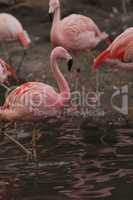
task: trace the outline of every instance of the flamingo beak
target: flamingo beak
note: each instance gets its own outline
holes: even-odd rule
[[[107,37],[105,41],[108,46],[112,43],[114,39],[113,36],[110,35],[108,38]]]
[[[50,6],[49,11],[49,15],[51,23],[53,20],[53,13],[54,13],[52,8]]]
[[[104,40],[103,40],[100,42],[98,44],[95,48],[95,50],[100,51],[104,51],[107,47],[108,49],[108,47],[114,40],[117,36],[118,35],[111,33],[113,34],[109,34],[109,36]]]
[[[68,61],[67,66],[68,64],[68,71],[70,72],[72,68],[73,63],[73,59],[72,58]]]

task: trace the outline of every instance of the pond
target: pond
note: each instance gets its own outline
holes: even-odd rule
[[[26,161],[23,153],[12,143],[8,141],[1,142],[0,161],[0,199],[19,200],[52,200],[97,199],[114,199],[118,200],[132,199],[133,192],[132,187],[133,183],[133,137],[132,139],[133,129],[115,129],[114,131],[101,129],[94,127],[84,127],[84,123],[78,119],[71,119],[73,118],[65,119],[57,121],[47,122],[40,131],[42,133],[38,143],[38,162]],[[19,126],[18,132],[18,136],[21,142],[28,148],[30,147],[30,139],[28,136],[28,127],[21,130]]]
[[[98,200],[132,200],[133,194],[133,129],[128,127],[111,129],[112,128],[101,128],[101,126],[88,126],[89,119],[84,121],[79,118],[70,116],[57,120],[44,121],[39,127],[38,130],[40,138],[37,144],[37,148],[38,158],[37,162],[27,161],[23,152],[14,144],[5,138],[0,133],[0,200]],[[48,12],[40,8],[28,9],[24,7],[13,12],[23,23],[25,28],[31,36],[33,44],[27,54],[20,72],[19,76],[27,81],[39,81],[47,83],[56,88],[57,85],[53,78],[49,65],[49,56],[52,48],[50,42],[49,35],[51,27],[48,17]],[[133,17],[129,17],[125,20],[119,17],[120,13],[113,14],[97,9],[85,4],[80,1],[82,3],[76,5],[72,8],[68,7],[64,8],[66,15],[72,12],[76,12],[82,14],[92,17],[101,28],[101,30],[118,33],[122,31],[123,27],[132,26]],[[132,73],[113,71],[107,67],[100,73],[100,81],[99,86],[102,93],[102,106],[104,105],[105,111],[110,112],[110,100],[115,91],[113,88],[129,85],[129,100],[133,103],[132,80]],[[96,76],[91,69],[93,58],[99,53],[93,51],[94,55],[81,55],[80,61],[81,69],[80,82],[79,87],[80,91],[85,91],[85,95],[89,92],[96,91]],[[29,149],[31,146],[31,140],[32,126],[27,124],[17,126],[17,130],[13,129],[5,130],[12,134],[17,133],[20,142]],[[71,74],[66,71],[66,64],[62,65],[61,70],[65,75],[71,88],[75,85],[75,80],[76,65]],[[13,65],[17,68],[21,57],[18,52],[12,59]],[[4,99],[2,92],[0,92],[0,99]],[[114,121],[118,122],[117,115]],[[1,11],[7,12],[7,8]],[[109,113],[108,119],[111,118]],[[9,50],[13,48],[9,46]],[[130,116],[131,120],[133,115]]]

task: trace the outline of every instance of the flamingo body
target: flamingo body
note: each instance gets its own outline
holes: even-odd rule
[[[133,60],[133,28],[129,28],[126,30],[116,38],[110,46],[100,54],[97,57],[94,62],[94,66],[95,68],[99,68],[100,64],[102,64],[105,60],[110,59],[118,59],[125,62],[132,62]]]
[[[61,45],[65,48],[72,51],[77,51],[91,49],[95,47],[97,42],[97,38],[102,38],[101,36],[102,34],[94,22],[88,17],[87,17],[80,15],[73,14],[69,16],[60,21],[52,31],[51,34],[51,40],[54,46],[58,46]]]
[[[0,40],[1,42],[6,41],[10,41],[19,40],[25,48],[28,48],[30,44],[30,39],[24,30],[21,23],[20,24],[19,20],[12,15],[7,13],[1,13],[0,16]]]
[[[47,115],[54,115],[56,111],[57,111],[63,107],[63,103],[61,101],[60,95],[57,94],[53,88],[45,84],[38,82],[29,82],[27,83],[22,85],[11,92],[7,98],[3,107],[4,111],[2,112],[8,115],[8,112],[13,113],[14,113],[13,118],[7,115],[7,119],[12,120],[26,121],[27,120],[34,120],[36,121],[42,119],[43,117],[47,117]]]
[[[48,115],[53,115],[58,111],[60,111],[69,100],[70,98],[70,90],[67,82],[60,71],[57,64],[57,60],[60,59],[66,59],[67,61],[71,60],[71,57],[64,48],[58,47],[56,49],[52,51],[51,58],[51,68],[58,85],[60,91],[58,94],[54,89],[54,88],[50,86],[40,82],[30,82],[26,83],[15,89],[8,95],[4,104],[0,111],[0,118],[4,120],[11,121],[18,121],[16,120],[25,121],[30,120],[35,121],[39,120]]]
[[[91,18],[82,15],[74,14],[70,15],[61,20],[60,13],[60,4],[59,0],[50,0],[49,5],[49,13],[54,13],[54,17],[53,22],[51,33],[51,39],[53,46],[62,46],[66,49],[71,51],[76,52],[83,50],[90,50],[94,48],[103,40],[107,39],[109,37],[108,36],[105,32],[101,32],[95,23]]]

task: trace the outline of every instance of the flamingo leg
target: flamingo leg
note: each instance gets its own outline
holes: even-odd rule
[[[26,148],[18,141],[8,134],[6,133],[3,134],[7,137],[14,143],[19,147],[26,153],[27,159],[28,160],[32,158],[32,153]]]
[[[10,62],[10,57],[8,52],[7,47],[5,42],[2,42],[1,44],[4,54],[5,60],[9,63],[10,63],[9,60]]]
[[[14,129],[17,130],[17,125],[16,121],[14,124]],[[16,132],[15,136],[16,140],[18,140],[18,136],[17,131]]]
[[[4,87],[9,93],[11,89],[3,83],[0,84],[0,85]]]
[[[78,90],[79,86],[80,73],[80,68],[78,68],[76,74],[76,78],[75,91]]]
[[[125,14],[126,15],[128,11],[127,8],[127,1],[126,0],[122,0],[122,6],[123,14]]]
[[[22,54],[22,55],[19,62],[17,68],[16,66],[17,70],[16,69],[17,73],[19,73],[22,66],[27,52],[25,51],[27,51],[24,47],[22,50],[21,48]],[[12,66],[12,57],[15,55],[16,51],[15,51],[11,53],[10,58],[8,55],[8,64],[9,62]]]
[[[25,57],[27,53],[26,49],[23,49],[23,53],[20,61],[17,67],[17,73],[19,73],[24,61]]]
[[[8,128],[14,124],[15,126],[17,125],[13,123],[15,122],[10,122],[8,123],[7,123],[2,132],[4,132],[4,136],[5,136],[14,143],[26,153],[26,160],[28,160],[32,159],[32,152],[30,151],[25,147],[17,140],[13,137],[11,136],[7,133],[6,134],[4,130]]]
[[[32,135],[32,149],[33,157],[36,162],[37,159],[37,144],[36,146],[37,136],[36,130],[34,127]]]
[[[76,58],[76,62],[75,60],[76,66],[76,80],[75,87],[75,91],[77,91],[79,86],[80,72],[80,68],[78,62],[77,55]]]
[[[100,91],[100,74],[99,69],[96,73],[96,93],[98,98],[97,98],[96,102],[97,108],[100,108],[101,106],[100,97],[99,99]]]

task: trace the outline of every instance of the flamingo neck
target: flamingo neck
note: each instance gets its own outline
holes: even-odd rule
[[[67,102],[70,98],[70,89],[68,84],[66,80],[60,70],[57,63],[57,59],[53,56],[51,56],[51,60],[50,63],[52,71],[54,77],[57,82],[60,92],[61,97],[63,102],[65,101],[63,100],[67,100]]]
[[[52,29],[54,29],[56,25],[57,25],[61,18],[61,14],[60,5],[56,10],[54,14],[53,24],[52,25]]]

